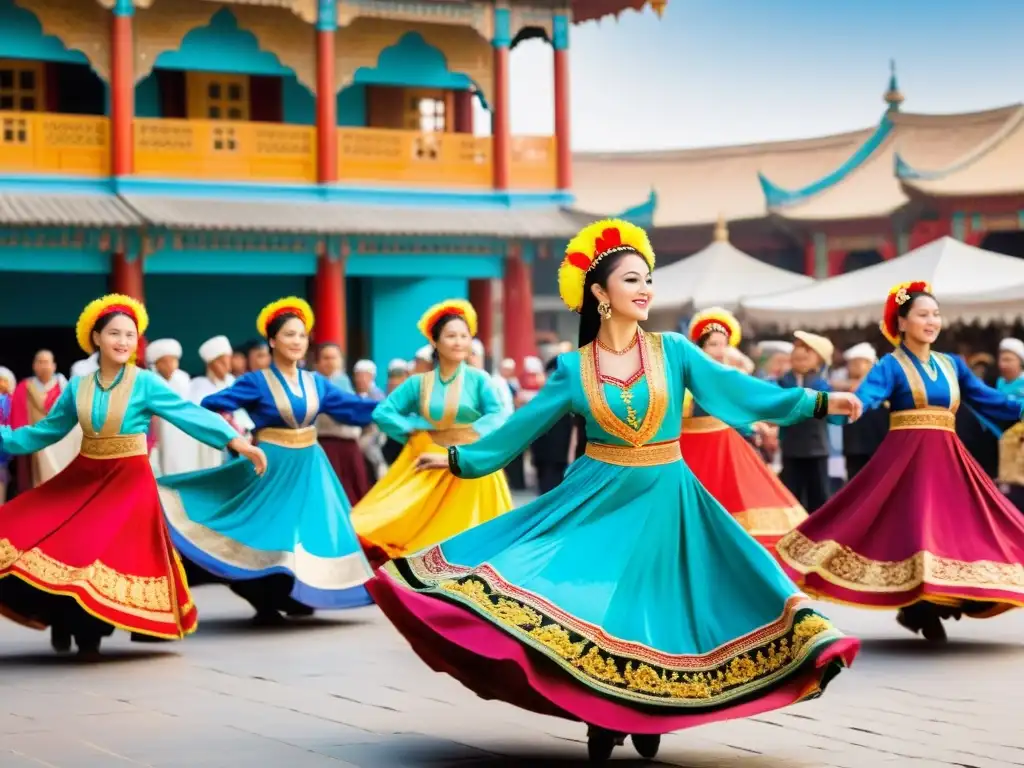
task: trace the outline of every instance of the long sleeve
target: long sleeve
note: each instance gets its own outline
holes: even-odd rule
[[[373,412],[373,421],[384,434],[399,443],[405,444],[409,435],[415,432],[433,430],[432,425],[419,415],[419,389],[421,385],[420,377],[416,376],[408,379],[396,388]]]
[[[489,434],[502,425],[511,416],[511,411],[506,409],[500,400],[495,386],[488,376],[480,376],[478,380],[478,401],[477,406],[483,415],[473,423],[472,427],[481,438]]]
[[[1022,419],[1024,403],[987,385],[972,372],[964,361],[958,356],[949,355],[957,372],[962,400],[984,419],[999,422],[1016,422]]]
[[[558,367],[543,387],[530,402],[519,409],[502,425],[475,443],[457,448],[458,476],[468,478],[479,478],[500,470],[521,453],[538,437],[548,431],[572,406],[570,374],[560,357]]]
[[[232,413],[239,409],[247,409],[260,401],[261,395],[256,376],[251,373],[238,378],[231,386],[206,396],[201,400],[201,406],[205,409],[219,413]]]
[[[54,404],[46,418],[31,426],[25,426],[15,430],[5,426],[0,427],[0,450],[11,455],[19,455],[32,454],[58,442],[74,428],[78,421],[76,404],[72,386],[64,388],[59,398]]]
[[[332,384],[329,380],[323,379],[325,389],[320,401],[320,412],[324,413],[340,423],[362,427],[370,424],[374,410],[379,406],[377,402],[345,391],[337,385]]]
[[[895,381],[894,377],[893,360],[891,356],[887,356],[874,365],[855,391],[856,397],[861,400],[865,411],[880,407],[891,398]]]
[[[665,337],[674,338],[682,351],[684,384],[692,392],[695,399],[710,414],[731,425],[745,425],[760,421],[767,421],[783,425],[795,424],[813,416],[817,394],[803,388],[783,388],[755,379],[736,369],[722,365],[714,361],[688,340],[677,334],[664,334]]]
[[[156,375],[146,373],[145,378],[145,407],[148,412],[165,420],[196,440],[212,447],[222,449],[237,436],[236,432],[218,415],[181,397]]]

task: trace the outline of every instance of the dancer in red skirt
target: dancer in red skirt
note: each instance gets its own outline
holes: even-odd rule
[[[866,409],[891,403],[890,432],[870,461],[836,496],[776,545],[789,574],[811,595],[868,608],[899,609],[898,622],[934,643],[946,640],[942,620],[963,615],[984,619],[1024,605],[1024,519],[969,454],[955,433],[955,414],[962,401],[990,421],[1008,424],[1021,419],[1022,404],[983,384],[960,358],[931,351],[942,325],[938,304],[925,281],[896,285],[887,296],[881,328],[896,348],[876,365],[856,390]]]
[[[96,655],[102,638],[119,628],[130,631],[134,640],[178,639],[195,630],[197,615],[178,557],[171,546],[147,454],[146,431],[154,415],[166,420],[194,438],[219,449],[229,447],[250,460],[261,474],[267,467],[264,453],[243,440],[222,418],[177,396],[158,376],[133,364],[140,334],[145,332],[149,320],[143,305],[127,296],[111,295],[90,303],[80,316],[76,330],[78,342],[86,354],[99,353],[99,371],[72,380],[42,422],[15,430],[0,426],[0,450],[17,455],[31,454],[59,441],[79,423],[84,433],[80,454],[58,475],[0,508],[0,614],[32,628],[51,627],[54,649],[68,651],[73,637],[81,655]]]
[[[688,391],[684,399],[682,431],[680,439],[684,461],[702,484],[739,523],[766,548],[773,552],[777,541],[807,517],[805,510],[744,438],[767,428],[763,425],[736,425],[735,429],[707,413]],[[737,347],[741,339],[741,329],[738,320],[727,310],[714,307],[694,315],[689,328],[689,338],[714,360],[723,364],[729,349]]]

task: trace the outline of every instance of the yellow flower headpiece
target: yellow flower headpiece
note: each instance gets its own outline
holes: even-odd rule
[[[730,346],[737,347],[741,340],[741,327],[739,322],[733,314],[723,308],[717,307],[712,307],[696,314],[692,319],[689,326],[689,337],[692,342],[696,343],[707,334],[716,331],[723,333],[727,338]]]
[[[148,327],[149,320],[147,311],[142,303],[131,297],[119,294],[110,294],[91,302],[86,306],[80,315],[76,324],[76,338],[81,349],[88,355],[93,354],[96,350],[92,342],[92,332],[97,322],[103,317],[116,312],[121,312],[132,318],[140,336],[144,335]]]
[[[315,323],[315,317],[311,307],[305,300],[294,296],[290,296],[272,302],[264,307],[258,315],[256,326],[259,334],[266,339],[268,335],[267,329],[270,323],[279,316],[286,314],[294,314],[303,322],[307,333],[311,332]]]
[[[471,336],[476,336],[478,327],[478,318],[475,309],[468,301],[456,299],[449,299],[432,306],[422,315],[417,325],[418,329],[429,341],[433,341],[432,332],[435,325],[441,318],[447,315],[455,315],[460,316],[465,320]]]
[[[888,293],[883,309],[883,315],[880,325],[880,330],[887,340],[894,346],[898,346],[901,342],[898,324],[898,317],[899,307],[906,303],[910,298],[911,294],[922,292],[932,293],[931,286],[927,281],[908,281],[893,286]]]
[[[587,273],[598,265],[605,256],[619,252],[634,252],[642,256],[652,272],[655,265],[655,255],[645,231],[636,225],[617,219],[608,219],[593,223],[580,231],[568,244],[565,257],[559,269],[559,290],[561,298],[572,311],[580,312],[584,301],[584,289]]]

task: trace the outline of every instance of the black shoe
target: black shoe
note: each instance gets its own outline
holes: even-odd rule
[[[71,633],[63,629],[59,629],[56,627],[51,627],[51,646],[56,653],[67,653],[71,651],[73,639]]]
[[[132,632],[130,636],[130,641],[140,643],[158,643],[171,642],[168,638],[157,637],[141,633]]]
[[[588,726],[588,756],[591,763],[602,763],[609,760],[615,747],[623,745],[625,739],[624,735],[594,726]]]
[[[315,613],[315,609],[308,606],[294,599],[289,597],[286,601],[283,609],[286,616],[290,618],[305,618],[312,617]]]
[[[631,739],[632,743],[638,754],[645,759],[654,759],[659,751],[661,735],[656,734],[632,734]]]
[[[77,656],[80,660],[89,662],[98,661],[101,657],[100,650],[101,638],[92,636],[79,636],[75,635],[74,639],[77,649]]]
[[[278,611],[272,610],[262,610],[257,612],[253,619],[253,624],[258,627],[277,627],[287,624],[286,620]]]
[[[929,642],[937,645],[944,644],[947,640],[947,635],[943,625],[942,621],[939,617],[935,616],[924,622],[922,629],[922,636]]]

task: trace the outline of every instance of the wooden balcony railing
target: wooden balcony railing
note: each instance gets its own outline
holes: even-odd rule
[[[510,185],[512,189],[535,190],[552,190],[557,187],[556,172],[556,142],[554,137],[546,136],[512,136],[512,152]]]
[[[0,112],[0,174],[36,173],[87,176],[104,176],[110,174],[110,142],[109,119],[100,117],[39,113]]]
[[[266,123],[164,119],[136,119],[134,126],[136,175],[149,177],[248,182],[276,182],[315,183],[317,179],[316,158],[316,136],[314,127]]]
[[[491,184],[491,139],[464,134],[440,133],[422,133],[414,131],[362,128],[340,128],[339,133],[339,177],[340,181],[434,187],[488,188]]]

